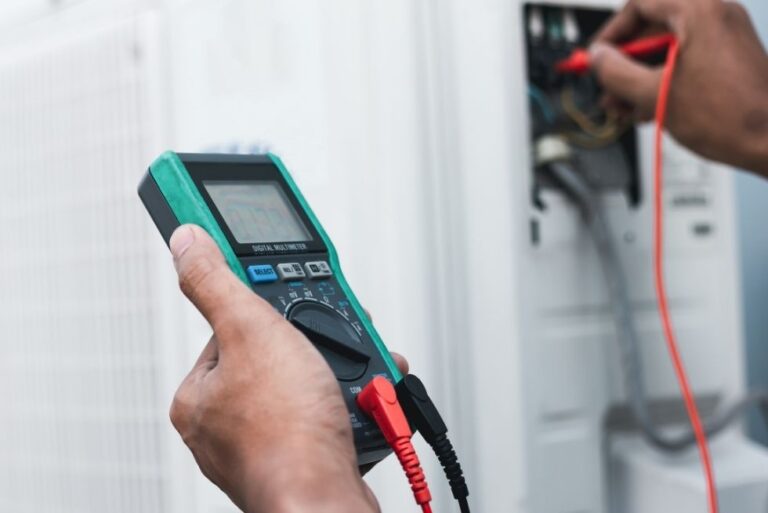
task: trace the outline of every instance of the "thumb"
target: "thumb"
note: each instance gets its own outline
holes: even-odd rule
[[[636,111],[652,114],[655,108],[659,87],[663,71],[643,65],[626,56],[616,48],[604,43],[595,43],[589,49],[593,70],[607,92],[632,105]]]
[[[215,331],[232,324],[243,317],[239,312],[246,308],[250,309],[255,302],[255,294],[244,285],[229,268],[217,245],[203,229],[194,225],[183,225],[174,232],[169,243],[178,275],[180,288],[206,319]],[[257,312],[261,309],[254,308]]]

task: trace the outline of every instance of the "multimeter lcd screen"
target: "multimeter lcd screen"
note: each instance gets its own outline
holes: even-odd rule
[[[203,185],[238,243],[243,244],[250,244],[284,242],[304,242],[312,240],[308,231],[291,205],[279,184],[275,182],[235,181],[204,181]]]

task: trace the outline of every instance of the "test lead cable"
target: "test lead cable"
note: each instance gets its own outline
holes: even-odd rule
[[[431,500],[431,494],[418,457],[411,441],[413,433],[403,410],[399,402],[394,386],[385,378],[377,376],[367,385],[363,389],[357,397],[357,403],[362,410],[377,423],[388,445],[392,448],[408,478],[416,502],[422,509],[422,513],[432,513],[430,504]]]
[[[654,279],[658,308],[666,344],[691,425],[698,450],[706,483],[708,509],[710,513],[719,513],[718,496],[707,435],[678,346],[669,308],[663,265],[664,235],[663,216],[663,135],[667,114],[668,100],[679,55],[680,45],[678,40],[673,34],[663,34],[652,38],[636,40],[620,47],[625,54],[636,57],[648,56],[661,51],[668,47],[668,51],[659,88],[655,114],[653,221],[653,257]],[[576,50],[572,56],[556,65],[556,70],[561,73],[585,73],[592,65],[588,50]]]
[[[432,448],[443,468],[454,498],[458,501],[461,513],[470,513],[468,500],[469,492],[457,455],[447,435],[448,430],[445,423],[420,379],[413,375],[406,375],[396,386],[397,395],[401,405],[408,419],[415,428]]]
[[[655,118],[654,181],[653,215],[654,223],[653,263],[658,306],[666,342],[682,394],[687,412],[695,435],[706,482],[708,504],[710,513],[719,513],[718,496],[708,440],[679,350],[669,309],[663,263],[664,238],[663,223],[663,133],[667,115],[667,109],[670,92],[679,54],[679,41],[675,38],[671,44],[662,77],[657,102]]]

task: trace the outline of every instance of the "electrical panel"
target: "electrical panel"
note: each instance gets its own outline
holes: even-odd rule
[[[602,91],[593,74],[561,74],[556,69],[557,62],[567,58],[576,48],[586,48],[597,32],[614,12],[609,9],[564,7],[551,4],[528,3],[524,8],[528,91],[532,146],[541,138],[550,135],[562,136],[572,146],[576,168],[584,174],[590,184],[598,190],[623,192],[631,206],[637,206],[641,199],[641,192],[637,134],[633,120],[623,119],[601,107]],[[553,188],[552,180],[545,171],[534,163],[532,201],[540,209],[546,208],[540,192],[545,188]]]

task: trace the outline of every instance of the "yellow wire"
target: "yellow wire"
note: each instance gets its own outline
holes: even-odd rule
[[[617,117],[614,113],[608,113],[606,117],[606,122],[601,126],[596,124],[590,117],[580,110],[575,100],[575,96],[572,88],[564,88],[561,93],[561,103],[565,112],[581,129],[586,134],[602,142],[609,140],[614,140],[619,136],[620,129]]]

